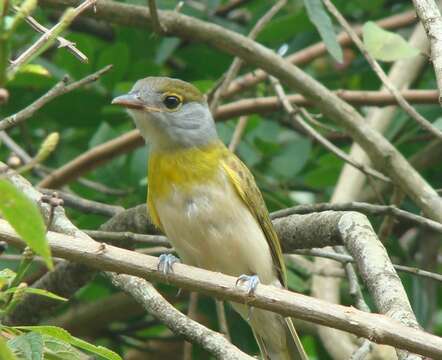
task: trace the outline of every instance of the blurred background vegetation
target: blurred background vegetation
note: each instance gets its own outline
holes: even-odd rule
[[[161,37],[146,29],[117,26],[81,17],[63,35],[88,56],[88,63],[82,63],[66,50],[53,47],[32,62],[39,67],[29,67],[18,73],[7,85],[10,100],[0,106],[0,118],[15,113],[42,95],[67,74],[71,79],[79,79],[111,63],[114,67],[96,83],[60,97],[45,106],[26,122],[10,130],[9,134],[30,154],[35,154],[44,138],[51,132],[60,132],[60,144],[44,165],[56,169],[87,150],[134,129],[129,117],[122,109],[109,105],[112,98],[129,90],[135,81],[146,76],[171,76],[191,82],[205,92],[212,88],[229,67],[232,57],[200,43],[194,43],[171,37]],[[287,125],[287,115],[280,111],[265,115],[251,115],[237,152],[253,172],[262,191],[270,211],[304,203],[325,202],[329,200],[343,165],[342,161],[306,136]],[[129,359],[181,359],[183,342],[133,303],[115,313],[107,302],[117,291],[100,275],[78,293],[73,300],[62,307],[52,320],[79,336],[84,336],[95,343],[103,344]],[[146,196],[147,153],[144,146],[126,155],[119,156],[84,176],[105,186],[100,191],[76,181],[63,188],[82,197],[127,208],[142,203]],[[381,84],[358,51],[351,45],[344,49],[344,64],[337,64],[328,53],[303,66],[305,71],[331,89],[378,90]],[[290,0],[259,35],[257,41],[274,50],[287,43],[288,55],[322,39],[309,19],[301,1]],[[259,0],[243,1],[242,6],[218,16],[215,11],[230,1],[217,0],[185,1],[180,12],[215,23],[245,35],[269,8],[271,2]],[[420,324],[429,330],[442,336],[442,289],[417,277],[400,274]],[[426,252],[420,241],[423,237],[435,236],[405,223],[397,223],[386,244],[389,253],[395,263],[422,267]],[[350,22],[361,24],[410,10],[410,2],[401,0],[333,1]],[[386,136],[408,158],[426,145],[430,137],[398,110]],[[257,348],[248,326],[227,305],[227,316],[233,342],[247,352],[256,352]],[[38,35],[23,21],[16,30],[9,43],[13,59],[36,40]],[[301,329],[303,343],[312,359],[331,359],[312,329]],[[214,300],[200,295],[198,303],[198,320],[214,329],[218,328]],[[310,275],[303,268],[290,265],[289,286],[299,292],[310,294]],[[68,217],[81,229],[97,229],[107,218],[67,209]],[[350,137],[325,117],[319,117],[320,122],[333,127],[335,131],[318,129],[343,150],[348,151],[352,143]],[[175,288],[164,285],[157,286],[179,310],[186,311],[189,296],[185,291],[177,297]],[[64,316],[75,318],[74,308],[85,309],[94,304],[108,304],[91,311],[83,325],[70,328],[69,321],[62,320]],[[442,162],[422,170],[423,176],[436,188],[442,188]],[[419,89],[436,89],[434,70],[428,65],[412,88]],[[239,94],[237,98],[272,96],[274,91],[268,82],[261,82],[259,86]],[[48,26],[59,18],[60,12],[39,6],[32,16]],[[220,136],[227,143],[231,140],[237,119],[217,123]],[[434,121],[441,117],[440,106],[436,104],[415,106],[421,114]],[[157,0],[159,9],[174,9],[177,1]],[[0,158],[6,162],[13,156],[7,146],[0,146]],[[352,304],[347,285],[343,281],[342,294],[344,304]],[[194,345],[193,359],[205,359],[209,356]],[[16,269],[17,264],[0,258],[0,268]],[[407,39],[413,26],[393,30]],[[35,264],[28,276],[29,281],[44,268]],[[401,207],[414,212],[419,212],[411,202],[405,201]],[[26,177],[35,184],[41,179],[32,171]],[[374,228],[378,228],[383,218],[372,217]],[[144,0],[127,0],[129,4],[146,5]],[[255,70],[245,64],[240,71],[245,72]],[[365,114],[369,109],[362,107],[361,112]],[[382,63],[386,70],[391,65]],[[312,114],[320,113],[313,107]],[[440,270],[439,264],[432,271]]]

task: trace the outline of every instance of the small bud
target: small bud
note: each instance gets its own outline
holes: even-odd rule
[[[20,158],[16,154],[12,152],[9,156],[7,160],[7,164],[10,168],[15,169],[16,169],[22,165],[22,162]]]
[[[39,151],[35,157],[36,162],[41,162],[45,160],[55,149],[58,143],[60,138],[59,133],[55,132],[53,132],[47,136],[40,147]]]
[[[29,261],[31,261],[34,257],[34,253],[30,247],[25,247],[25,248],[22,253],[23,258]]]
[[[4,88],[0,88],[0,105],[7,103],[9,99],[9,91]]]
[[[28,286],[26,283],[20,283],[17,288],[17,289],[14,293],[12,299],[13,302],[20,302],[25,294]]]

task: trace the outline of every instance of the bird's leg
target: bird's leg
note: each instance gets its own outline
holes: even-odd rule
[[[157,269],[167,276],[168,274],[173,273],[173,265],[178,262],[178,263],[181,262],[180,259],[171,254],[161,254],[159,257],[159,261],[157,267]]]
[[[237,285],[240,283],[245,283],[246,285],[247,292],[248,296],[253,297],[257,287],[260,282],[259,277],[256,275],[249,275],[243,274],[238,277],[236,284]]]
[[[253,297],[257,287],[260,283],[260,281],[258,275],[249,275],[243,274],[238,277],[236,284],[237,285],[240,283],[245,283],[248,296]],[[253,307],[248,307],[248,311],[247,320],[250,321],[252,315],[253,309]]]

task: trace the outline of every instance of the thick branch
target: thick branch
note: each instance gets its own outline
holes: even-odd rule
[[[212,272],[178,263],[174,265],[174,273],[166,275],[157,270],[158,262],[157,258],[90,241],[86,242],[71,236],[50,232],[47,237],[54,255],[85,264],[96,269],[128,274],[155,281],[166,282],[188,290],[202,292],[218,298],[242,303],[280,313],[285,316],[291,316],[344,330],[369,339],[375,342],[387,344],[421,354],[438,358],[442,358],[442,338],[424,332],[416,329],[406,327],[392,319],[381,315],[368,314],[352,308],[331,304],[306,296],[270,286],[259,285],[253,298],[249,296],[242,289],[236,286],[236,278],[222,274]],[[0,238],[15,246],[23,247],[24,243],[5,221],[0,220]]]

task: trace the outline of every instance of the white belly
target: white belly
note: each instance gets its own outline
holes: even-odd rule
[[[195,266],[236,276],[243,274],[257,274],[263,284],[276,283],[277,277],[267,240],[259,225],[246,206],[239,197],[231,184],[224,178],[221,185],[203,186],[195,186],[191,192],[184,193],[178,190],[173,191],[167,199],[155,201],[155,206],[166,234],[172,243],[183,262]]]

